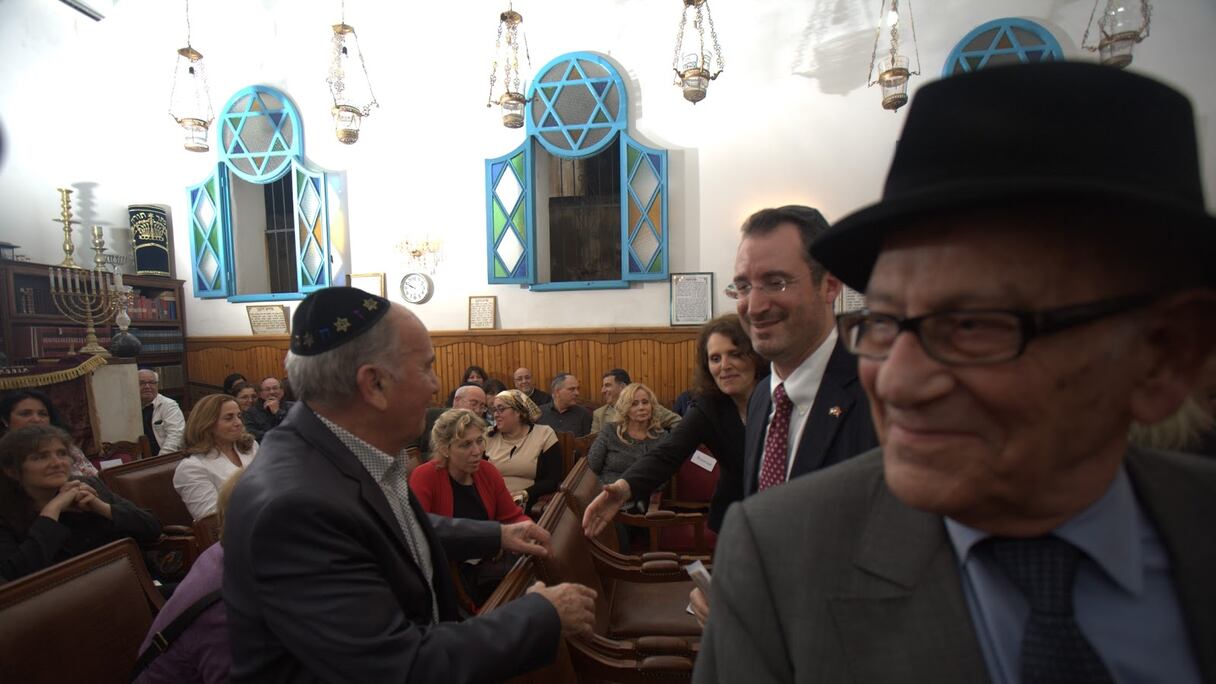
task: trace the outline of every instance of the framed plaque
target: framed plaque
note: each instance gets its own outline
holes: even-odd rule
[[[366,292],[382,297],[386,297],[386,286],[385,273],[375,273],[347,274],[347,286],[357,288]]]
[[[496,296],[469,296],[469,330],[491,330],[496,329]]]
[[[713,295],[713,272],[699,272],[697,273],[671,273],[670,290],[670,322],[671,326],[684,325],[701,325],[712,319]]]
[[[246,305],[247,313],[253,335],[286,335],[290,334],[288,308],[284,305]]]

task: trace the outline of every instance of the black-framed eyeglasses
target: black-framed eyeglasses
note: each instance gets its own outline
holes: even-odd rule
[[[754,290],[759,290],[768,295],[774,295],[785,291],[789,285],[798,282],[801,278],[768,277],[756,285],[746,281],[738,281],[728,284],[724,291],[727,296],[732,299],[744,299]]]
[[[1122,313],[1146,304],[1155,299],[1154,295],[1143,294],[1106,299],[1040,311],[1010,310],[968,310],[944,311],[908,318],[862,310],[837,315],[837,330],[847,350],[862,357],[878,360],[886,359],[899,334],[906,331],[915,335],[928,356],[946,365],[982,365],[1010,361],[1021,355],[1031,340]]]
[[[494,406],[490,408],[490,412],[496,415],[503,412],[512,409],[508,406]]]

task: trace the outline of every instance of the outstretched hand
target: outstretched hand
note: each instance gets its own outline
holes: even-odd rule
[[[526,554],[543,558],[548,557],[550,536],[548,531],[531,521],[501,526],[502,535],[501,548],[506,551]]]
[[[620,508],[632,498],[631,488],[625,480],[620,479],[610,484],[605,486],[603,490],[588,506],[584,512],[582,524],[584,532],[587,537],[596,537],[615,517]]]

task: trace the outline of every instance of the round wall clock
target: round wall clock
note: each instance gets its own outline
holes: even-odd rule
[[[430,299],[434,291],[434,284],[430,277],[422,273],[408,273],[403,278],[400,285],[402,295],[406,302],[413,304],[424,304]]]

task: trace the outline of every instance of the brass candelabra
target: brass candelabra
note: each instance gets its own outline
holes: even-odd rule
[[[67,188],[57,188],[60,195],[61,214],[60,218],[51,220],[61,223],[63,227],[64,237],[63,249],[65,256],[59,267],[80,269],[82,267],[75,262],[73,256],[75,249],[72,239],[72,226],[80,222],[72,218],[71,205],[71,195],[73,191]]]
[[[63,315],[73,321],[86,327],[85,345],[80,349],[80,353],[109,356],[109,352],[97,342],[96,325],[105,323],[114,312],[120,298],[114,284],[113,275],[105,270],[86,270],[79,267],[52,266],[50,270],[51,294],[55,305]]]

